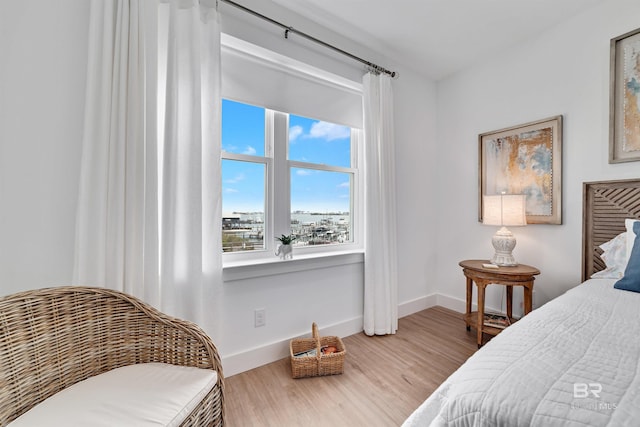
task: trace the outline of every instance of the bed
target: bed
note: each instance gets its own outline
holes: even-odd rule
[[[633,220],[640,220],[640,179],[584,183],[583,228],[583,283],[532,312],[494,338],[471,357],[424,401],[404,423],[402,427],[431,426],[640,426],[640,293],[613,288],[637,279],[640,268],[640,238],[629,234],[629,230],[640,230]],[[630,249],[634,250],[630,260],[625,259]]]

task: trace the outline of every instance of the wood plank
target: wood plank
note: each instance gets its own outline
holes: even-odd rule
[[[629,180],[622,180],[591,182],[583,183],[583,212],[582,279],[586,280],[594,273],[605,268],[605,264],[600,257],[601,251],[595,248],[625,230],[624,222],[625,218],[633,218],[640,219],[640,179],[631,179]]]
[[[368,337],[362,333],[343,338],[346,349],[344,374],[314,378],[292,379],[288,358],[225,379],[226,392],[225,397],[227,426],[361,426],[381,426],[400,425],[423,400],[427,397],[477,349],[474,331],[467,332],[462,314],[440,307],[432,307],[399,320],[399,329],[396,335]]]

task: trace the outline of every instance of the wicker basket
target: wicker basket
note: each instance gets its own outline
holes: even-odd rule
[[[344,361],[346,350],[342,341],[339,337],[334,336],[320,337],[318,331],[317,325],[313,322],[312,327],[312,338],[299,338],[291,340],[290,345],[290,354],[292,374],[293,378],[300,378],[341,374],[344,372]],[[332,346],[336,347],[337,351],[330,354],[323,354],[320,349],[324,346]],[[315,355],[306,356],[293,356],[296,354],[308,351],[316,349]]]

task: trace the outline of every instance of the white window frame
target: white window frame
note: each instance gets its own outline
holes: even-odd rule
[[[363,134],[362,130],[351,128],[351,168],[289,160],[288,147],[289,114],[275,111],[265,108],[265,155],[259,156],[222,152],[222,159],[235,160],[265,164],[265,175],[264,249],[223,253],[223,265],[227,277],[227,268],[269,263],[289,263],[278,258],[274,253],[277,243],[274,237],[291,233],[290,175],[292,167],[353,174],[350,189],[351,195],[350,209],[352,241],[347,243],[319,245],[315,246],[294,246],[293,258],[299,260],[330,256],[336,263],[335,256],[341,254],[361,253],[363,249],[364,203],[363,184]],[[353,262],[353,257],[347,257],[347,263]],[[346,262],[338,260],[338,264]]]

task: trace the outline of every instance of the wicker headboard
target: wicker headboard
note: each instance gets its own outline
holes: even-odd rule
[[[605,268],[605,264],[600,257],[602,250],[598,247],[625,230],[624,218],[633,218],[640,219],[640,179],[589,182],[583,183],[583,242],[582,281],[588,279],[592,274]]]

